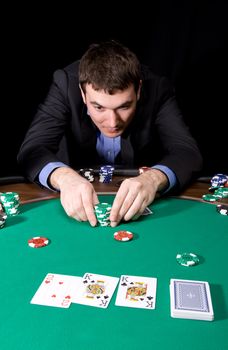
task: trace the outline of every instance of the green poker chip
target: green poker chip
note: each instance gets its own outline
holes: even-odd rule
[[[179,254],[176,255],[176,259],[179,264],[183,266],[193,266],[199,264],[199,258],[196,254],[192,253],[185,253],[187,252]]]
[[[102,226],[110,226],[110,222],[109,217],[111,210],[111,205],[108,203],[100,203],[94,206],[94,210],[98,223]]]

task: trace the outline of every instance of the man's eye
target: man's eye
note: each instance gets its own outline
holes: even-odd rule
[[[95,109],[99,111],[103,110],[103,107],[99,106],[94,106]]]

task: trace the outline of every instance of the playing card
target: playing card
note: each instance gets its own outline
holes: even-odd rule
[[[153,214],[153,213],[149,207],[146,207],[141,215],[144,216]]]
[[[186,318],[206,320],[213,320],[214,317],[210,292],[210,290],[208,282],[202,281],[181,280],[171,279],[170,281],[171,315],[173,317]]]
[[[64,275],[58,274],[48,273],[30,302],[32,304],[36,304],[55,307],[68,308],[72,302],[72,298],[77,292],[79,284],[82,278],[81,277]]]
[[[117,294],[115,305],[121,306],[150,309],[155,309],[156,295],[157,278],[145,277],[134,276],[122,275],[120,279],[120,282]]]
[[[82,279],[80,286],[80,292],[73,298],[72,302],[91,306],[103,308],[107,308],[114,292],[119,280],[119,278],[108,276],[90,273],[85,273]]]

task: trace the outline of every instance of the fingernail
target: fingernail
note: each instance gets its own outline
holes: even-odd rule
[[[116,227],[118,223],[113,221],[111,223],[111,227]]]

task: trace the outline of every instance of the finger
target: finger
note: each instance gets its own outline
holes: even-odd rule
[[[99,204],[99,200],[97,195],[95,191],[93,193],[93,205]]]
[[[94,208],[93,201],[95,197],[94,197],[93,193],[86,193],[82,195],[82,200],[83,206],[85,213],[86,221],[87,219],[92,227],[96,226],[97,222],[97,220],[94,212]]]
[[[125,213],[123,217],[125,221],[128,221],[135,217],[135,221],[140,216],[143,211],[145,204],[144,200],[139,194],[134,200],[129,208]]]
[[[124,202],[124,198],[125,198],[128,192],[128,189],[121,186],[117,193],[113,203],[110,215],[110,220],[112,228],[113,227],[115,227],[121,219],[120,215],[119,214],[121,208]]]

